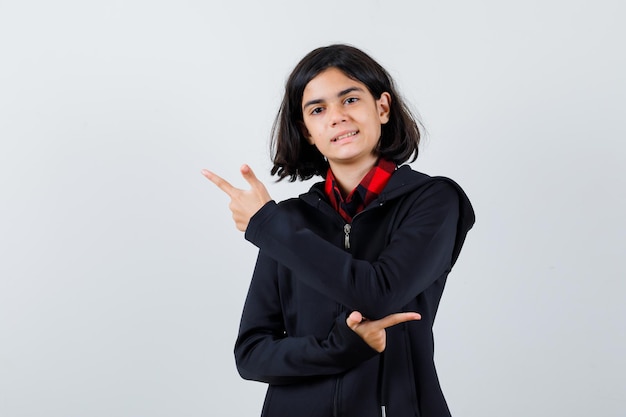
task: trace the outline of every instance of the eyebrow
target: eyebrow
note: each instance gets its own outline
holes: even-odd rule
[[[365,91],[361,88],[357,87],[351,87],[341,91],[337,94],[337,97],[341,97],[354,91],[358,91],[360,92]],[[307,108],[309,106],[322,103],[325,100],[321,99],[314,99],[309,101],[308,101],[303,105],[303,109]]]

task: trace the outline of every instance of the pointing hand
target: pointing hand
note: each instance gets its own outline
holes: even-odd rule
[[[247,165],[243,165],[240,170],[243,177],[247,181],[251,188],[247,190],[238,189],[222,178],[212,172],[205,169],[201,171],[203,175],[228,195],[231,199],[229,206],[233,216],[237,229],[241,231],[245,231],[248,225],[250,219],[263,205],[272,200],[264,184],[256,177],[251,168]]]
[[[373,349],[380,353],[384,351],[386,347],[386,328],[390,327],[403,322],[421,319],[421,314],[414,312],[407,312],[391,314],[381,319],[371,321],[364,318],[361,313],[357,311],[353,311],[346,320],[347,325],[356,333]]]

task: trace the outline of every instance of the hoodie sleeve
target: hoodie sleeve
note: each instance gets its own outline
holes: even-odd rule
[[[411,200],[411,206],[396,230],[392,232],[389,243],[376,260],[372,262],[356,259],[349,253],[325,240],[294,220],[290,212],[273,202],[267,203],[253,216],[246,231],[246,239],[261,249],[265,254],[293,271],[295,276],[325,295],[372,319],[377,319],[396,312],[451,269],[459,221],[460,199],[458,191],[449,181],[437,180],[418,192],[417,197]]]
[[[337,374],[345,371],[378,354],[372,349],[355,333],[346,325],[346,313],[338,316],[327,338],[323,340],[319,340],[312,336],[294,337],[286,334],[281,308],[281,302],[278,291],[276,261],[265,255],[262,250],[259,254],[242,315],[238,336],[235,346],[235,358],[238,371],[243,378],[274,384],[286,384],[302,382],[313,377]]]

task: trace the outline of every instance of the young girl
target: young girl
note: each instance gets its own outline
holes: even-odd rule
[[[287,80],[285,95],[273,129],[273,170],[280,179],[305,180],[317,175],[325,178],[299,197],[276,204],[246,164],[240,170],[252,189],[240,190],[206,169],[203,174],[231,197],[230,205],[237,228],[245,232],[245,238],[260,249],[243,312],[234,354],[241,377],[270,384],[261,415],[270,417],[401,416],[441,417],[450,415],[434,366],[432,326],[447,276],[458,256],[467,233],[474,221],[474,212],[463,190],[449,178],[427,176],[401,164],[417,157],[420,134],[416,123],[399,95],[388,73],[366,53],[344,44],[315,49],[301,60]]]

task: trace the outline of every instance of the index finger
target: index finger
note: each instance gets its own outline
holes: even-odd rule
[[[421,314],[414,312],[405,312],[399,313],[392,314],[383,318],[379,320],[379,324],[386,328],[391,327],[400,323],[408,321],[417,320],[421,319]]]
[[[232,194],[235,189],[230,183],[216,174],[208,170],[204,169],[201,172],[204,176],[212,182],[219,188],[223,191],[230,196],[232,196]]]

